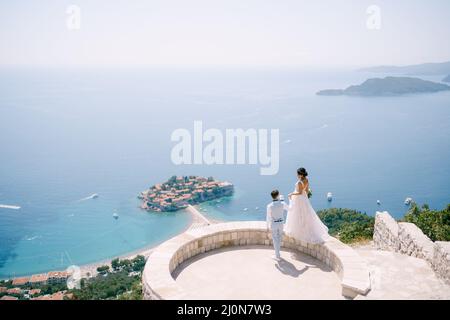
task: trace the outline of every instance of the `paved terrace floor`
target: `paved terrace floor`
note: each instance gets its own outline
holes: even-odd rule
[[[359,296],[358,299],[386,299],[390,300],[394,299],[411,300],[423,299],[427,300],[431,299],[436,300],[450,300],[450,287],[437,277],[426,261],[421,259],[397,253],[377,250],[371,245],[354,249],[367,261],[371,276],[371,285],[372,289],[366,297]]]
[[[274,251],[266,247],[250,246],[231,249],[222,249],[197,256],[183,263],[174,271],[173,275],[179,285],[190,294],[190,299],[211,299],[215,300],[244,299],[252,300],[264,299],[344,299],[341,294],[341,282],[337,275],[328,267],[320,261],[305,254],[283,250],[282,259],[279,263],[272,259]]]
[[[181,264],[173,274],[178,284],[191,294],[190,299],[246,299],[250,300],[263,299],[344,299],[341,295],[341,287],[339,278],[332,270],[316,259],[304,254],[283,250],[282,255],[283,260],[279,263],[272,259],[273,251],[268,247],[251,246],[228,249],[222,249],[198,256]],[[371,276],[372,289],[367,296],[358,296],[357,299],[425,299],[450,300],[450,286],[438,279],[426,261],[397,253],[375,250],[372,245],[354,248],[362,257],[367,260]]]

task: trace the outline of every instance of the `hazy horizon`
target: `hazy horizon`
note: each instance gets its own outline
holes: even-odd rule
[[[0,67],[7,67],[182,67],[289,67],[312,68],[332,66],[338,68],[383,65],[404,65],[450,61],[450,43],[445,40],[450,38],[450,2],[442,0],[424,1],[369,1],[363,0],[341,1],[324,0],[315,2],[287,0],[281,1],[268,0],[263,2],[254,0],[242,2],[237,0],[217,1],[193,0],[188,2],[179,0],[159,1],[136,0],[132,2],[121,0],[112,3],[105,0],[94,1],[78,0],[56,2],[48,0],[33,1],[0,2]],[[66,22],[72,14],[66,11],[71,4],[80,9],[79,29],[69,29]],[[379,25],[373,29],[367,26],[368,19],[374,17],[372,5],[379,9]]]

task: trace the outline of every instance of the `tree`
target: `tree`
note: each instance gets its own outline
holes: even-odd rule
[[[178,176],[173,175],[175,176],[173,176],[170,178],[169,179],[167,182],[171,185],[176,183],[177,177]]]
[[[333,208],[317,211],[320,218],[329,229],[330,235],[338,237],[343,243],[349,243],[372,239],[373,237],[374,224],[375,220],[374,217],[371,217],[364,213],[355,210],[339,208]]]
[[[140,272],[142,272],[145,266],[146,260],[145,262],[145,257],[141,255],[139,255],[132,259],[132,267],[133,271]]]
[[[97,272],[101,273],[99,274],[104,274],[108,272],[109,272],[110,268],[108,265],[103,265],[105,266],[101,266],[97,268]]]
[[[450,204],[448,204],[446,208],[440,211],[436,210],[430,210],[429,206],[425,203],[421,208],[415,203],[413,203],[410,209],[405,216],[403,220],[407,222],[414,223],[417,227],[421,229],[423,233],[429,237],[433,241],[450,241]]]
[[[138,289],[141,282],[140,276],[128,276],[126,270],[114,273],[109,273],[104,276],[100,275],[90,279],[85,279],[85,284],[79,289],[74,289],[70,291],[74,296],[75,299],[82,300],[101,300],[108,299],[108,300],[120,298],[124,294],[128,292],[134,293],[135,287],[138,292],[133,295],[137,298],[141,298],[141,291]]]
[[[111,265],[114,271],[116,271],[120,270],[120,262],[119,258],[116,258],[111,261]]]

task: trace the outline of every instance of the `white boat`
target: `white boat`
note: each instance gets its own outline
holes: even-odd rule
[[[120,218],[119,217],[119,214],[118,216],[117,212],[114,212],[113,214],[113,218],[116,219]]]
[[[328,192],[327,195],[327,199],[330,203],[332,201],[333,197],[332,193],[330,192]]]
[[[248,208],[244,208],[243,211],[248,211]]]
[[[259,210],[259,207],[255,207],[255,210]]]
[[[405,205],[410,205],[412,203],[413,199],[411,197],[407,197],[404,202]]]
[[[0,204],[0,208],[7,209],[18,210],[22,208],[20,206],[10,205]]]
[[[90,197],[93,199],[95,199],[99,197],[99,195],[95,193],[96,194],[92,194]]]
[[[377,205],[381,205],[381,201],[379,200],[377,200]]]

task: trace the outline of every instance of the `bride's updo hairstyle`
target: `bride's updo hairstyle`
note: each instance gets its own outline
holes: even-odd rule
[[[308,173],[305,168],[300,168],[297,170],[297,174],[301,176],[306,177],[308,176]]]

